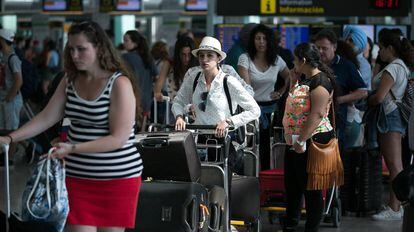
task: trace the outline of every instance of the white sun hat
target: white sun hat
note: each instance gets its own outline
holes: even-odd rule
[[[0,29],[0,37],[1,37],[7,41],[11,42],[15,41],[14,40],[15,33],[13,31],[6,29]]]
[[[224,60],[226,57],[227,56],[225,52],[222,51],[221,47],[221,43],[216,38],[208,36],[205,36],[202,40],[200,44],[199,48],[192,50],[192,53],[196,58],[197,56],[198,51],[202,50],[203,51],[213,51],[217,53],[221,56],[221,60],[220,61]]]

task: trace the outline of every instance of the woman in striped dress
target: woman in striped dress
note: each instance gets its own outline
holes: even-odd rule
[[[0,137],[0,141],[7,144],[13,141],[20,141],[36,135],[53,125],[64,117],[69,118],[71,122],[67,141],[54,144],[57,148],[52,156],[65,159],[67,176],[66,181],[69,197],[70,211],[66,227],[69,232],[104,231],[119,232],[125,229],[134,227],[138,196],[141,182],[142,162],[139,154],[133,144],[134,140],[134,128],[137,102],[135,88],[125,70],[110,40],[100,26],[94,22],[84,22],[71,25],[68,34],[68,42],[64,51],[64,61],[66,74],[49,103],[35,118],[19,129],[4,137]]]

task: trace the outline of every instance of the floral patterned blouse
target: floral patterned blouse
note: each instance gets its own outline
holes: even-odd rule
[[[314,89],[320,85],[327,89],[329,93],[332,93],[333,89],[329,79],[325,74],[322,72],[308,79],[303,79],[296,83],[294,87],[290,91],[286,103],[285,111],[283,119],[283,124],[285,132],[286,141],[290,144],[291,139],[291,135],[299,135],[306,122],[311,109],[311,103],[310,92]],[[312,134],[313,135],[324,132],[328,132],[334,129],[333,128],[328,117],[330,106],[332,104],[328,104],[325,116],[322,119],[319,125]]]

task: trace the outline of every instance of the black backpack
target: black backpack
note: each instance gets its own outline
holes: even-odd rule
[[[31,99],[38,95],[40,91],[41,82],[39,74],[38,74],[36,66],[25,58],[19,58],[21,61],[21,68],[23,84],[22,85],[20,91],[22,93],[23,99]],[[12,72],[12,69],[10,65],[11,58],[14,56],[18,56],[14,53],[8,57],[8,66],[10,71]]]

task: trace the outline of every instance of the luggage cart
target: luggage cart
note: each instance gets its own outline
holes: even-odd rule
[[[210,137],[214,137],[216,125],[192,125],[190,124],[185,127],[190,130],[195,130],[194,134],[196,143],[198,149],[206,151],[205,156],[201,158],[201,178],[200,182],[205,186],[218,186],[224,189],[225,196],[224,209],[223,211],[224,215],[221,226],[223,227],[222,231],[230,231],[230,226],[229,197],[230,195],[228,179],[229,171],[228,165],[229,145],[232,142],[228,132],[233,130],[233,128],[226,130],[223,142],[221,144],[217,139],[211,138],[207,138],[204,143],[199,143],[198,138],[203,136]],[[214,153],[214,157],[210,156]]]
[[[286,211],[284,184],[284,155],[287,145],[284,138],[284,132],[283,127],[274,127],[273,139],[271,146],[271,170],[261,172],[261,188],[262,194],[261,198],[262,210],[268,211],[268,219],[270,224],[274,224],[279,217],[281,224],[282,214]],[[324,203],[325,201],[324,217],[323,222],[332,223],[335,228],[339,228],[341,221],[341,201],[339,197],[339,191],[338,186],[334,186],[330,189],[323,190]],[[303,206],[302,214],[307,214]],[[268,178],[267,183],[262,183]],[[268,185],[267,189],[264,185]],[[271,184],[267,184],[271,182]],[[270,179],[275,178],[277,179]]]
[[[219,213],[211,212],[210,215],[219,215],[216,219],[210,218],[210,231],[221,231],[225,232],[230,231],[229,219],[230,219],[228,196],[229,196],[228,179],[229,172],[228,167],[228,158],[230,138],[228,134],[229,130],[227,129],[225,133],[224,141],[220,143],[215,139],[210,139],[206,140],[206,143],[201,144],[197,144],[198,136],[201,135],[213,136],[215,133],[216,125],[195,125],[187,124],[185,129],[192,131],[193,137],[196,143],[198,149],[212,149],[214,152],[214,156],[206,157],[206,160],[202,160],[201,165],[201,176],[199,182],[209,190],[209,194],[220,198],[216,202],[223,205],[223,207],[216,208],[212,210],[223,212]],[[176,126],[172,125],[152,124],[148,128],[149,132],[174,130]],[[136,136],[140,137],[140,133]],[[219,196],[222,195],[223,200]],[[212,223],[211,222],[213,220],[217,220]],[[222,152],[218,152],[219,149]]]

